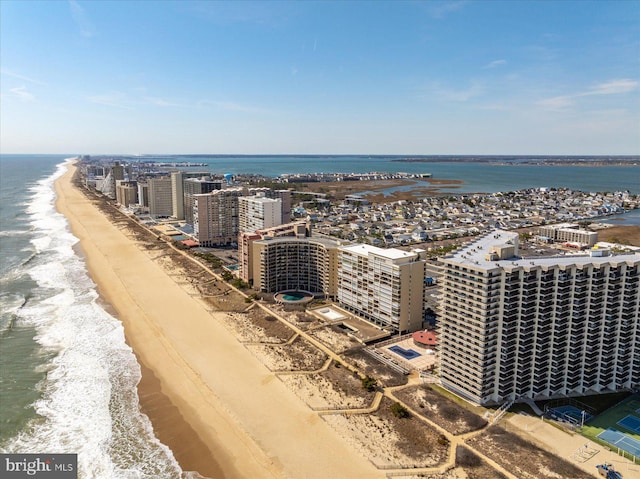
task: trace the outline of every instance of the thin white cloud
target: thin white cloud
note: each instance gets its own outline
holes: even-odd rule
[[[442,19],[454,12],[461,10],[469,2],[465,0],[452,0],[450,1],[432,2],[428,2],[428,11],[431,17],[438,19]]]
[[[629,93],[637,90],[640,85],[638,81],[630,79],[613,79],[606,82],[597,84],[584,91],[577,92],[573,94],[558,96],[541,100],[536,103],[546,109],[559,111],[567,109],[576,103],[576,99],[583,97],[602,95],[615,95]]]
[[[631,79],[615,79],[607,82],[595,85],[589,90],[581,94],[580,96],[597,95],[603,95],[627,93],[638,89],[639,82]]]
[[[214,107],[222,110],[229,111],[245,112],[254,113],[262,113],[266,111],[266,110],[259,108],[230,101],[223,101],[201,100],[197,105],[204,107]]]
[[[17,79],[29,82],[37,85],[46,86],[46,84],[45,83],[35,79],[22,75],[19,74],[9,70],[4,69],[0,69],[0,74],[8,76]]]
[[[106,106],[129,110],[133,109],[131,103],[123,93],[119,92],[114,92],[110,93],[90,96],[86,98],[89,102]]]
[[[499,59],[490,62],[482,67],[484,68],[482,69],[491,69],[501,65],[503,65],[507,63],[507,61],[503,59]]]
[[[483,105],[479,105],[477,108],[480,110],[493,111],[509,111],[513,110],[513,107],[507,105],[501,104],[487,104]]]
[[[34,95],[28,92],[26,86],[19,86],[21,87],[9,88],[10,95],[23,101],[32,102],[36,99]]]
[[[269,27],[280,27],[287,24],[292,16],[296,15],[297,7],[294,2],[230,2],[208,1],[199,1],[201,2],[188,3],[189,7],[194,13],[200,17],[217,24],[223,24],[246,23]]]
[[[94,27],[90,19],[86,13],[84,8],[78,4],[77,0],[69,0],[69,4],[71,12],[72,17],[82,36],[89,37],[95,36],[96,32]]]
[[[146,103],[161,107],[185,107],[189,105],[182,104],[173,102],[165,100],[166,99],[155,97],[145,97],[144,99]]]
[[[555,111],[562,111],[567,109],[574,104],[573,96],[559,96],[541,100],[536,103],[545,109]]]
[[[473,81],[468,88],[460,89],[455,89],[444,87],[439,84],[435,84],[429,89],[431,94],[437,96],[438,98],[453,102],[466,102],[483,94],[484,92],[484,87],[479,83]]]

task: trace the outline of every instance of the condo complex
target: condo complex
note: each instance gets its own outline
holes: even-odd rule
[[[518,258],[518,233],[497,230],[443,260],[443,293],[439,326],[441,380],[445,387],[478,404],[583,395],[637,388],[640,382],[640,254],[609,255],[603,250],[594,250],[592,254],[528,258]]]
[[[436,338],[440,381],[443,386],[475,404],[488,405],[530,399],[538,400],[636,389],[640,384],[640,253],[623,253],[596,247],[597,233],[583,230],[575,223],[540,226],[536,239],[541,243],[561,243],[566,251],[520,257],[519,234],[501,229],[490,230],[454,253],[441,255],[437,263],[427,259],[427,250],[387,248],[312,233],[313,216],[289,223],[292,213],[291,191],[243,187],[216,179],[193,173],[125,181],[122,166],[111,167],[101,189],[127,207],[133,200],[137,189],[139,204],[155,215],[191,220],[194,241],[201,247],[238,245],[238,277],[252,286],[255,291],[274,295],[286,291],[297,291],[334,302],[337,307],[395,335],[424,330],[427,290],[437,282],[439,290]],[[353,232],[362,229],[360,222],[352,222]],[[411,210],[403,207],[400,212],[406,216]]]

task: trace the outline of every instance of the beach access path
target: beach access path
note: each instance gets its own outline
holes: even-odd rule
[[[69,221],[74,235],[78,237],[91,276],[97,284],[100,296],[113,307],[124,326],[127,340],[141,362],[150,370],[160,383],[162,391],[177,409],[179,417],[172,420],[186,422],[208,449],[217,472],[216,479],[248,477],[255,478],[315,478],[340,477],[376,479],[386,476],[355,451],[333,430],[290,391],[233,336],[216,317],[227,313],[210,313],[199,300],[191,296],[103,215],[93,203],[71,183],[76,167],[71,167],[56,183],[57,208]]]

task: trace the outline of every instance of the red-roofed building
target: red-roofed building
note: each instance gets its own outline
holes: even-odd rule
[[[412,337],[415,345],[422,348],[427,348],[431,349],[436,347],[437,341],[436,335],[434,331],[425,330],[421,331],[417,331],[413,333]]]

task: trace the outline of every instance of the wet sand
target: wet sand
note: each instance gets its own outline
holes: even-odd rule
[[[155,375],[152,370],[139,361],[141,367],[142,377],[138,387],[138,393],[142,412],[151,419],[156,436],[161,442],[170,446],[176,459],[180,463],[184,470],[196,471],[203,476],[211,479],[225,477],[224,470],[216,461],[216,451],[209,448],[184,418],[177,407],[172,403],[170,398],[163,393],[160,381]]]
[[[219,321],[222,312],[209,312],[201,301],[191,296],[107,219],[87,197],[71,184],[74,166],[56,182],[57,209],[66,216],[85,256],[88,268],[102,298],[112,306],[123,323],[127,340],[141,363],[144,377],[139,389],[143,410],[148,413],[160,439],[172,449],[184,470],[193,470],[216,479],[257,478],[381,478],[385,475],[358,454],[334,431],[268,371]]]

